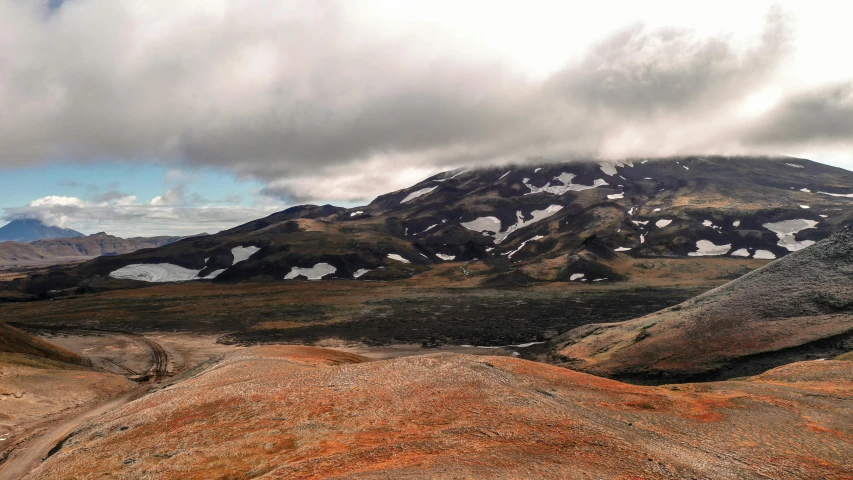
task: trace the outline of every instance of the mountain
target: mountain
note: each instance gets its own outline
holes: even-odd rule
[[[84,236],[85,235],[74,230],[64,228],[49,226],[39,220],[33,219],[22,219],[20,220],[15,220],[0,228],[0,242],[10,241],[19,242],[30,242],[44,239],[65,238],[72,238]]]
[[[177,242],[154,250],[94,260],[79,269],[76,273],[149,281],[174,281],[200,279],[231,281],[250,279],[281,280],[287,278],[376,280],[408,277],[443,262],[481,259],[489,265],[487,275],[509,275],[508,281],[615,281],[634,274],[614,271],[615,266],[633,258],[719,257],[767,261],[803,248],[853,222],[853,172],[801,159],[750,157],[687,157],[606,163],[580,162],[448,172],[433,176],[409,188],[378,197],[367,206],[348,209],[331,206],[298,206],[214,235]]]
[[[437,354],[375,361],[345,353],[310,347],[252,347],[229,355],[181,380],[98,417],[72,433],[30,476],[37,479],[92,478],[105,475],[120,479],[153,478],[186,480],[216,478],[360,479],[481,478],[511,479],[654,478],[847,478],[853,449],[849,439],[853,433],[853,369],[844,361],[802,362],[748,380],[663,387],[634,386],[553,366],[508,357]]]
[[[155,248],[175,242],[185,237],[160,236],[156,237],[137,237],[125,239],[101,232],[92,235],[67,238],[40,240],[30,243],[8,242],[0,243],[0,265],[8,265],[32,263],[40,263],[75,260],[82,260],[95,257],[117,255],[130,253],[142,249]]]
[[[634,320],[612,324],[593,324],[577,328],[552,341],[552,360],[575,369],[618,378],[655,377],[666,379],[730,377],[756,373],[771,367],[801,359],[832,356],[853,349],[853,229],[847,227],[817,244],[796,252],[681,304]]]

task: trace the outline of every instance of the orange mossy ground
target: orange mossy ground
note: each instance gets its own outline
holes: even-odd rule
[[[553,366],[511,358],[440,354],[368,362],[363,357],[314,347],[254,347],[229,355],[200,375],[147,396],[110,413],[80,431],[35,473],[40,478],[170,478],[193,479],[230,478],[561,478],[748,478],[757,477],[844,478],[853,457],[853,384],[835,381],[850,364],[845,362],[815,362],[832,382],[802,381],[796,372],[774,371],[751,380],[655,387],[630,385]]]

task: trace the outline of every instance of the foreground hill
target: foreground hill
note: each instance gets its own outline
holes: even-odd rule
[[[160,236],[156,237],[137,237],[125,239],[101,232],[92,235],[69,238],[58,238],[35,241],[31,243],[11,242],[0,243],[0,265],[20,265],[89,259],[101,256],[111,256],[131,253],[142,249],[155,248],[175,242],[185,237]]]
[[[167,387],[98,418],[76,432],[32,474],[32,478],[52,479],[109,477],[127,479],[290,478],[406,479],[428,478],[844,478],[850,470],[853,403],[853,380],[849,362],[833,361],[800,363],[750,380],[663,388],[634,386],[552,366],[512,358],[443,354],[369,362],[362,357],[309,347],[255,347],[224,359],[192,378]]]
[[[32,444],[51,440],[42,436],[53,426],[115,396],[129,391],[138,386],[123,376],[95,371],[87,366],[83,366],[84,359],[77,354],[0,322],[0,478],[7,479],[21,478],[28,470],[23,468],[15,472],[10,460],[37,454]],[[38,461],[40,457],[34,456],[32,461]]]
[[[82,357],[72,352],[45,341],[4,323],[0,322],[0,352],[31,355],[57,361],[78,364],[82,363]]]
[[[74,230],[59,227],[49,226],[39,220],[33,219],[22,219],[20,220],[15,220],[0,228],[0,242],[12,241],[17,242],[30,242],[44,239],[63,238],[71,238],[84,236],[85,235]]]
[[[810,245],[853,221],[853,173],[802,159],[693,157],[612,163],[580,162],[441,173],[406,189],[378,197],[367,206],[347,209],[330,206],[299,206],[214,235],[181,241],[155,250],[95,260],[76,271],[76,275],[150,281],[212,280],[358,278],[364,280],[408,277],[445,261],[488,260],[491,274],[513,273],[515,280],[613,281],[621,278],[610,265],[627,255],[658,258],[721,256],[737,259],[774,259]]]
[[[812,246],[794,253],[684,303],[644,317],[615,324],[592,324],[575,329],[552,341],[553,360],[581,370],[608,376],[662,376],[670,378],[710,375],[735,376],[762,370],[779,364],[810,356],[827,356],[853,350],[853,229],[847,228]]]

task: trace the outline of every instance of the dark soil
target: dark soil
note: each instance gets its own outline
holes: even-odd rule
[[[276,330],[242,331],[225,335],[218,341],[229,344],[282,343],[308,343],[330,338],[363,342],[370,345],[382,345],[394,343],[420,343],[427,347],[449,344],[469,344],[481,346],[498,346],[546,340],[570,329],[590,323],[623,321],[674,305],[694,296],[705,289],[644,288],[629,290],[578,291],[562,294],[547,294],[539,292],[496,290],[452,292],[440,296],[414,297],[365,302],[366,309],[352,315],[352,319],[328,324],[310,324],[313,318],[304,318],[305,309],[287,320],[308,322],[305,326]],[[310,317],[323,316],[323,308],[318,311]]]

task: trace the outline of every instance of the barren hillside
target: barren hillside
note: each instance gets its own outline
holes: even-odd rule
[[[674,378],[713,374],[734,376],[803,358],[832,355],[853,350],[853,229],[845,229],[825,240],[765,266],[727,284],[671,308],[633,320],[611,324],[592,324],[575,329],[552,341],[553,359],[574,368],[607,376],[629,376],[648,375]]]
[[[509,358],[443,354],[370,362],[356,356],[310,347],[257,347],[225,359],[192,379],[168,387],[107,414],[77,432],[31,476],[46,479],[88,478],[96,475],[127,479],[289,478],[396,478],[843,478],[851,470],[853,397],[848,362],[820,362],[822,377],[802,379],[789,369],[747,381],[665,387],[633,386],[557,367]]]

